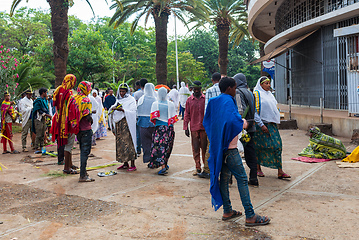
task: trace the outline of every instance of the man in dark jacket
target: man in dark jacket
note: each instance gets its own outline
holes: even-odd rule
[[[247,81],[245,75],[241,73],[237,73],[233,78],[236,82],[237,86],[236,93],[236,99],[239,112],[242,116],[246,111],[247,107],[248,109],[245,118],[247,120],[248,126],[247,131],[251,138],[249,142],[244,145],[244,153],[245,159],[247,166],[250,168],[249,181],[248,185],[259,186],[257,175],[257,160],[254,147],[253,138],[254,133],[256,130],[254,120],[255,107],[253,94],[249,91],[247,85]]]

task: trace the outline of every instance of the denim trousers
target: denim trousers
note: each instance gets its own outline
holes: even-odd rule
[[[80,131],[79,132],[77,135],[77,140],[79,141],[80,149],[80,177],[82,178],[86,177],[87,173],[86,169],[88,157],[89,153],[90,155],[91,149],[92,137],[93,133],[91,129],[90,130]]]
[[[253,207],[251,203],[249,191],[248,186],[248,182],[246,173],[242,163],[242,160],[240,156],[237,148],[233,149],[228,149],[224,155],[224,159],[220,176],[220,190],[223,202],[224,213],[228,213],[232,212],[232,208],[231,203],[229,196],[229,180],[232,174],[236,178],[237,182],[238,189],[240,196],[245,212],[246,218],[250,218],[255,215]]]

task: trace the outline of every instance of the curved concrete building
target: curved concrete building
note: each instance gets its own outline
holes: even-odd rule
[[[331,0],[247,0],[248,16],[248,29],[253,38],[265,44],[264,49],[266,55],[255,62],[260,62],[272,59],[275,63],[275,83],[276,95],[278,102],[286,104],[291,98],[294,105],[318,106],[322,97],[325,108],[348,110],[349,114],[354,113],[359,113],[359,70],[358,66],[359,48],[359,0],[343,0],[339,1]]]

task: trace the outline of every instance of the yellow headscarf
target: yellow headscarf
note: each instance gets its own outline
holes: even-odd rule
[[[86,81],[82,81],[78,86],[77,90],[78,94],[74,96],[74,97],[79,108],[80,118],[81,121],[82,117],[86,116],[92,112],[92,104],[89,98],[87,97],[88,95],[91,91],[91,83]]]

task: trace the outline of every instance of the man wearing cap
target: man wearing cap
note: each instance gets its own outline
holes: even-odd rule
[[[28,152],[27,147],[26,149],[27,136],[30,129],[30,138],[31,136],[31,122],[32,124],[31,115],[33,107],[32,93],[30,90],[26,90],[25,93],[25,97],[20,100],[19,105],[19,109],[22,116],[22,137],[21,135],[22,142],[22,146],[23,152]]]
[[[183,128],[185,131],[185,135],[189,138],[191,134],[191,140],[193,156],[194,160],[195,160],[196,170],[192,175],[196,175],[202,172],[200,157],[200,151],[202,154],[202,160],[204,164],[207,145],[207,136],[204,128],[202,122],[203,122],[205,107],[205,96],[203,95],[201,90],[202,86],[200,81],[193,81],[193,93],[187,100],[185,109],[186,109],[184,117]],[[188,125],[190,122],[190,130],[189,132]]]

